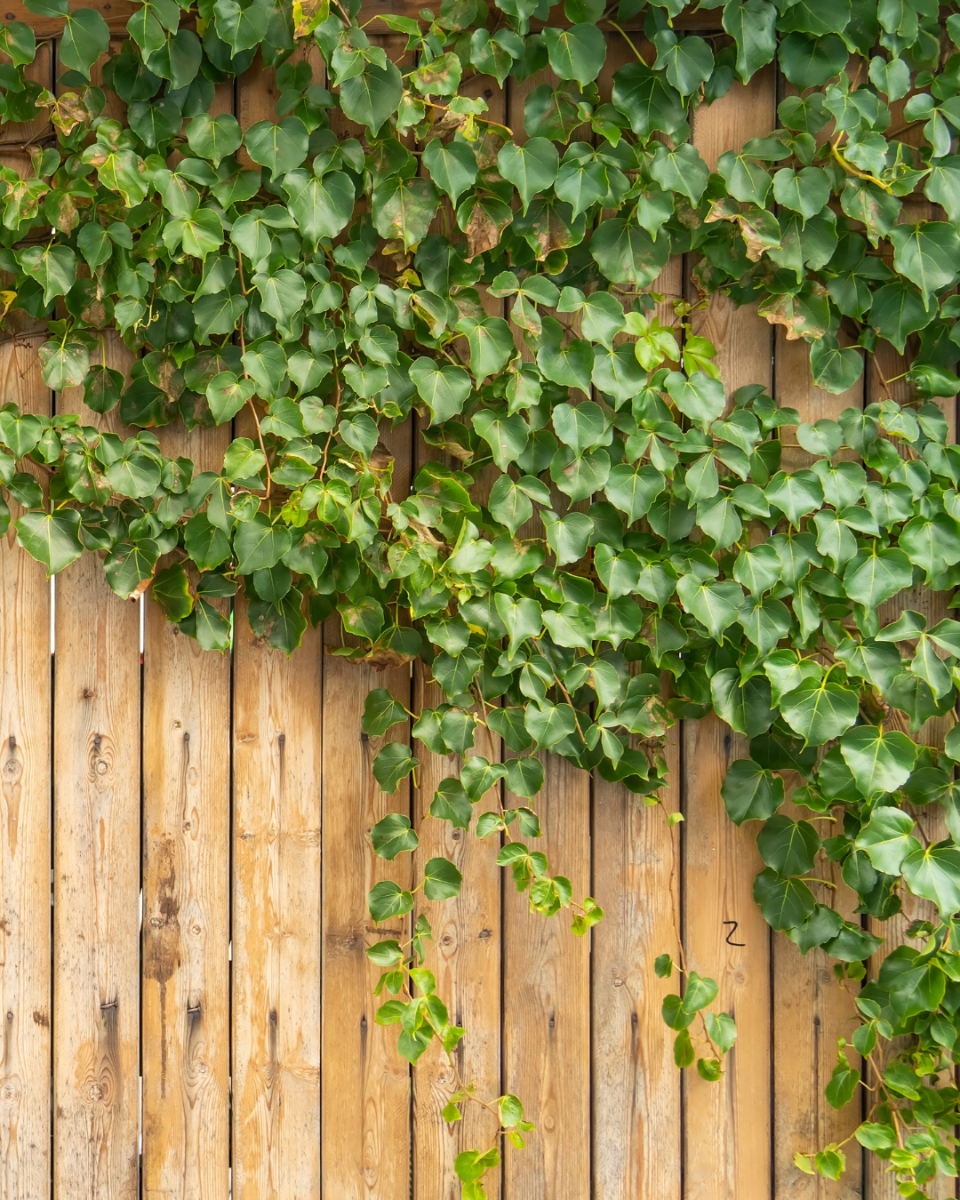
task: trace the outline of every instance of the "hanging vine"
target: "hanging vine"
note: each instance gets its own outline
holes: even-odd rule
[[[242,590],[255,634],[290,654],[310,624],[338,614],[352,642],[333,652],[384,666],[423,659],[445,700],[413,714],[382,688],[368,695],[363,726],[372,736],[413,718],[412,736],[431,752],[462,756],[462,770],[438,788],[429,816],[477,833],[545,918],[567,910],[579,935],[604,915],[536,850],[542,751],[555,752],[658,805],[668,726],[713,711],[751,741],[722,784],[730,819],[755,822],[763,869],[753,891],[766,920],[807,952],[822,946],[860,1013],[851,1046],[870,1065],[868,1116],[853,1136],[890,1165],[902,1196],[919,1195],[938,1172],[955,1176],[960,1016],[960,726],[932,749],[915,738],[931,717],[957,717],[960,623],[909,611],[882,625],[880,607],[917,583],[943,593],[960,585],[960,454],[936,399],[958,393],[960,260],[960,10],[931,0],[726,0],[716,18],[722,36],[685,32],[683,1],[443,0],[438,12],[376,18],[376,29],[406,36],[402,54],[371,41],[356,0],[148,1],[115,55],[101,15],[60,0],[27,0],[31,12],[63,20],[56,96],[30,77],[38,43],[26,23],[0,27],[0,113],[5,123],[40,123],[25,145],[32,173],[0,168],[2,324],[11,339],[46,322],[39,363],[51,390],[82,388],[86,407],[136,429],[125,439],[64,410],[52,418],[0,407],[0,532],[15,518],[17,541],[53,574],[94,550],[119,597],[150,593],[181,631],[209,649],[228,650],[232,628],[217,602]],[[809,425],[754,385],[726,394],[710,342],[692,329],[692,313],[721,291],[807,343],[815,382],[838,395],[853,386],[880,345],[908,355],[909,403],[886,399]],[[450,1054],[461,1038],[425,964],[430,925],[419,913],[408,942],[383,937],[367,950],[381,974],[379,1023],[399,1025],[398,1052],[413,1062],[435,1037]],[[723,152],[712,172],[690,140],[692,113],[775,60],[790,86],[769,134]],[[683,983],[663,1004],[679,1064],[718,1080],[737,1033],[728,1014],[710,1011],[718,985],[686,969],[680,948],[650,967]],[[822,858],[835,863],[874,924],[897,914],[908,892],[932,906],[867,983],[864,963],[882,940],[813,895]],[[443,1118],[476,1101],[491,1111],[491,1142],[457,1157],[465,1200],[478,1200],[504,1136],[520,1147],[531,1127],[516,1096],[483,1098],[463,1079]],[[210,116],[216,85],[245,72],[258,53],[277,72],[277,116],[243,129],[231,114]],[[463,881],[453,861],[435,856],[414,888],[381,881],[368,899],[376,923],[456,895]],[[230,424],[237,432],[216,472],[163,454],[156,427]],[[429,454],[406,496],[392,495],[391,429],[416,416]],[[525,100],[522,131],[495,121],[470,79],[523,82],[547,70]],[[398,811],[374,826],[373,850],[388,861],[418,848],[417,829]],[[377,754],[373,773],[388,794],[418,767],[412,746],[391,741]],[[651,289],[675,254],[691,255],[694,302],[666,303]],[[842,1042],[826,1099],[841,1108],[866,1086]],[[843,1147],[798,1148],[797,1166],[837,1179],[845,1167]],[[780,431],[790,425],[813,463],[782,471]],[[599,83],[612,30],[634,57]],[[496,763],[473,751],[483,726],[515,756]],[[108,342],[118,334],[134,354],[128,377],[108,364]],[[917,805],[944,813],[950,838],[932,843]],[[788,786],[805,819],[780,814]]]

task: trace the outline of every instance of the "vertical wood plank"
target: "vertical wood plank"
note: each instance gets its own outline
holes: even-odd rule
[[[256,640],[250,628],[244,600],[236,605],[234,648],[233,1079],[233,1187],[238,1200],[318,1195],[320,1172],[320,784],[322,661],[319,631],[309,629],[299,650],[289,658]]]
[[[14,524],[23,510],[10,498],[10,527],[0,539],[0,906],[0,1140],[0,1198],[11,1200],[49,1197],[51,1118],[50,1106],[52,985],[49,875],[51,856],[51,739],[52,683],[50,652],[50,586],[43,567],[17,545]],[[19,332],[0,346],[0,376],[3,399],[17,404],[21,411],[50,415],[53,395],[43,382],[36,353],[45,336],[23,312],[7,320],[7,333]],[[44,116],[32,123],[6,125],[0,143],[0,162],[26,176],[31,165],[25,153],[5,147],[6,142],[23,143],[44,126]],[[51,47],[41,45],[27,75],[48,87],[53,83]],[[45,485],[46,473],[35,469],[40,484]]]
[[[409,725],[397,724],[383,738],[370,738],[360,729],[366,696],[373,688],[384,687],[410,708],[412,670],[409,665],[379,671],[369,665],[353,664],[342,656],[324,653],[323,826],[324,830],[322,951],[323,957],[322,1194],[350,1200],[408,1200],[411,1193],[411,1073],[396,1049],[397,1028],[376,1025],[375,1014],[384,998],[373,995],[381,971],[366,957],[366,947],[382,937],[409,937],[410,917],[375,926],[368,911],[367,894],[376,883],[390,878],[409,888],[413,871],[408,855],[390,863],[374,855],[370,835],[373,825],[390,811],[410,814],[410,781],[404,781],[393,796],[381,792],[371,769],[378,750],[388,741],[410,741]],[[413,456],[410,422],[392,430],[381,427],[382,444],[394,459],[390,499],[394,502],[409,494]],[[340,618],[334,614],[324,626],[325,645],[330,649],[344,641]],[[391,56],[397,58],[395,39],[389,42]]]
[[[58,576],[55,607],[56,625],[54,736],[54,1192],[58,1200],[82,1196],[106,1200],[133,1200],[139,1189],[139,950],[141,787],[140,768],[141,717],[139,604],[120,600],[107,586],[100,557],[86,553]],[[57,411],[80,412],[85,423],[127,434],[114,413],[101,417],[84,406],[79,389],[72,389],[56,400]],[[106,364],[125,372],[132,356],[116,337],[107,337],[104,350]]]
[[[0,1037],[0,1195],[6,1200],[48,1197],[50,1164],[51,983],[50,902],[49,882],[51,835],[50,800],[51,663],[50,658],[50,587],[43,567],[17,545],[14,523],[22,510],[11,500],[11,525],[0,541],[0,905],[0,1011],[3,1015]],[[0,348],[0,373],[4,397],[17,403],[22,411],[50,415],[51,393],[42,380],[35,356],[42,334],[8,341]]]
[[[160,607],[148,601],[145,613],[144,681],[143,986],[143,1195],[150,1200],[182,1195],[197,1200],[215,1200],[229,1191],[229,1112],[230,656],[206,651],[167,621]],[[198,471],[218,469],[230,434],[220,430],[162,431],[163,453],[191,457]]]
[[[548,1196],[553,1200],[579,1200],[589,1194],[591,1169],[590,1124],[590,934],[578,939],[571,931],[568,910],[548,919],[529,911],[527,895],[518,893],[510,877],[504,879],[504,929],[503,1050],[505,1091],[519,1096],[536,1128],[523,1150],[506,1147],[505,1188],[510,1200],[536,1200]],[[566,875],[572,882],[574,898],[581,899],[590,889],[590,777],[558,755],[544,755],[545,785],[536,805],[544,834],[536,848],[546,853],[552,872]]]
[[[722,1193],[743,1200],[763,1200],[770,1195],[771,1138],[770,1053],[770,932],[751,896],[753,877],[762,868],[752,828],[737,829],[726,817],[719,789],[730,762],[747,754],[747,742],[712,715],[698,722],[685,722],[683,741],[685,824],[684,937],[689,968],[717,979],[720,991],[714,1009],[728,1011],[737,1021],[739,1036],[720,1084],[708,1084],[692,1071],[685,1073],[684,1120],[686,1129],[684,1190],[689,1200],[704,1200]],[[696,315],[696,330],[718,346],[718,364],[727,393],[748,382],[771,386],[773,340],[770,327],[748,306],[737,308],[728,299],[714,297],[706,311]],[[768,67],[754,76],[748,89],[736,82],[722,100],[696,111],[693,141],[712,170],[721,152],[775,127],[775,77]],[[736,936],[726,940],[733,927],[724,921],[738,921]]]
[[[156,604],[148,601],[145,612],[144,689],[143,977],[143,1112],[142,1187],[145,1200],[163,1200],[172,1195],[209,1200],[229,1192],[230,1016],[230,718],[231,656],[203,651],[195,641],[180,634]],[[162,453],[170,457],[187,456],[195,465],[195,473],[220,469],[230,438],[229,428],[186,430],[179,423],[159,430]],[[210,114],[233,112],[233,85],[220,84]]]
[[[664,810],[650,808],[621,786],[595,779],[593,847],[595,900],[605,909],[605,918],[593,929],[592,982],[593,1039],[592,1064],[594,1184],[596,1200],[678,1200],[681,1194],[681,1126],[680,1077],[672,1057],[673,1036],[660,1015],[663,997],[675,988],[675,980],[656,980],[652,961],[663,951],[676,955],[676,925],[680,897],[679,830],[671,834],[664,815],[680,808],[680,726],[671,730],[667,751],[670,784],[663,793]]]
[[[324,825],[323,924],[323,1194],[351,1200],[407,1200],[410,1184],[409,1110],[411,1073],[396,1049],[397,1030],[376,1025],[375,1014],[382,1001],[373,995],[380,972],[367,958],[364,950],[379,936],[407,938],[410,919],[390,921],[376,929],[367,909],[367,894],[374,884],[389,877],[408,887],[411,869],[407,855],[390,864],[374,856],[369,831],[389,811],[409,812],[407,784],[391,797],[381,792],[371,772],[374,757],[386,740],[408,740],[409,729],[396,725],[385,738],[367,738],[360,725],[366,695],[374,687],[384,687],[409,707],[410,673],[406,666],[382,672],[327,654],[324,660],[324,708],[325,720],[323,809]],[[339,620],[331,620],[327,627],[327,644],[340,639]]]

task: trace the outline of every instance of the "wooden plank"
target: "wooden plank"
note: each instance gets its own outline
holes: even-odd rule
[[[591,1165],[590,1128],[590,934],[578,939],[571,931],[569,911],[548,919],[529,911],[527,895],[518,893],[510,876],[504,879],[504,923],[503,1054],[505,1091],[519,1096],[536,1127],[523,1150],[506,1147],[505,1174],[506,1195],[524,1200],[579,1200],[589,1194]],[[544,833],[536,848],[546,853],[552,872],[566,875],[572,882],[574,898],[581,899],[590,890],[590,778],[584,771],[556,755],[544,755],[545,785],[536,805]]]
[[[841,987],[833,972],[833,961],[818,946],[802,957],[799,948],[783,934],[773,934],[774,991],[773,1020],[774,1171],[774,1197],[792,1200],[857,1200],[862,1194],[862,1154],[856,1141],[846,1144],[847,1168],[839,1183],[801,1172],[793,1163],[794,1153],[818,1151],[830,1142],[845,1142],[861,1121],[861,1107],[857,1099],[839,1112],[826,1102],[824,1091],[837,1060],[837,1039],[842,1036],[849,1041],[856,1024],[855,985]],[[818,902],[836,907],[847,920],[859,924],[857,895],[842,883],[840,864],[817,860],[817,872],[835,886],[833,892],[822,883],[811,884]],[[810,811],[787,803],[780,811],[794,819],[811,819]],[[860,1065],[859,1057],[848,1046],[847,1053],[852,1065]],[[817,824],[822,836],[828,836],[835,827]]]
[[[144,737],[143,928],[143,1196],[149,1200],[163,1200],[172,1195],[214,1200],[229,1191],[229,1144],[230,738],[231,657],[204,650],[167,621],[161,608],[149,601],[145,611],[144,685]],[[189,434],[177,427],[160,431],[164,454],[189,456],[198,471],[219,469],[230,431],[197,429]]]
[[[0,542],[0,906],[0,1198],[12,1200],[49,1196],[51,1119],[50,1106],[52,984],[49,875],[51,856],[51,740],[52,686],[50,651],[51,588],[42,566],[17,545],[14,523],[23,511],[10,497],[10,524]],[[42,380],[36,355],[44,336],[27,318],[14,336],[0,344],[0,375],[3,396],[27,412],[50,415],[53,396]],[[28,73],[47,87],[52,79],[52,57],[48,48],[41,49]],[[27,157],[4,152],[0,143],[0,163],[23,171]],[[32,136],[33,126],[8,125],[8,136],[15,141]],[[48,477],[41,468],[31,469],[43,487]]]
[[[138,603],[121,601],[107,586],[100,557],[86,553],[57,577],[54,744],[54,1196],[125,1200],[136,1196],[139,1185],[139,1043],[140,775],[140,668]],[[84,423],[125,434],[115,414],[101,416],[86,408],[77,388],[56,399],[57,411],[81,413]],[[132,355],[115,336],[105,340],[106,364],[124,371]]]
[[[459,1200],[461,1187],[454,1170],[455,1156],[463,1150],[489,1147],[496,1132],[496,1119],[478,1104],[463,1105],[463,1120],[449,1127],[442,1119],[441,1110],[461,1081],[477,1084],[477,1097],[488,1102],[500,1095],[501,869],[496,863],[499,839],[478,840],[474,827],[464,832],[429,817],[429,807],[442,779],[459,774],[459,757],[431,754],[418,744],[418,786],[414,794],[415,823],[421,840],[414,862],[415,877],[421,878],[426,860],[438,854],[455,862],[465,881],[457,898],[446,902],[419,901],[417,913],[425,913],[433,928],[434,943],[428,947],[427,966],[436,972],[438,993],[448,1007],[451,1021],[467,1030],[452,1064],[435,1041],[414,1068],[414,1200]],[[436,684],[422,682],[427,669],[417,663],[416,711],[441,703],[443,694]],[[501,760],[501,741],[487,731],[479,728],[475,751],[494,763]],[[490,1200],[499,1196],[499,1173],[491,1173],[485,1183]],[[492,793],[478,807],[478,812],[493,806]]]
[[[367,738],[360,725],[366,695],[374,687],[385,687],[405,704],[410,705],[410,672],[406,666],[379,672],[369,666],[356,666],[339,656],[324,655],[323,826],[324,830],[323,915],[323,1099],[322,1118],[323,1174],[321,1194],[352,1200],[407,1200],[410,1184],[410,1072],[396,1049],[397,1029],[375,1025],[375,1013],[383,1001],[373,995],[380,971],[368,961],[364,949],[380,936],[408,937],[409,919],[392,920],[376,929],[367,910],[367,894],[374,884],[389,877],[408,887],[412,872],[406,855],[391,864],[373,855],[369,830],[389,811],[409,812],[409,790],[406,783],[391,797],[378,788],[371,771],[374,757],[386,740],[408,740],[409,728],[398,724],[383,738]],[[340,641],[339,620],[327,623],[327,645]]]
[[[657,980],[651,966],[658,953],[676,954],[676,924],[680,905],[679,830],[671,833],[664,814],[680,807],[680,726],[671,731],[667,751],[670,783],[663,795],[664,810],[651,809],[621,786],[594,781],[593,863],[595,897],[606,915],[593,932],[592,1001],[593,1186],[596,1200],[674,1200],[681,1196],[681,1080],[672,1057],[673,1036],[660,1015],[663,997],[676,988],[676,980]]]
[[[716,979],[720,989],[714,1008],[732,1013],[740,1034],[720,1084],[707,1083],[693,1072],[686,1072],[684,1102],[684,1190],[690,1200],[729,1194],[741,1200],[761,1200],[770,1194],[771,1131],[770,1060],[770,932],[751,896],[753,879],[762,866],[751,827],[736,829],[725,814],[719,789],[730,762],[746,755],[748,743],[712,715],[698,722],[685,722],[683,736],[685,877],[683,934],[689,968]],[[722,297],[714,297],[706,311],[696,314],[696,329],[718,346],[718,364],[727,393],[749,382],[771,387],[772,336],[770,328],[748,307],[738,308]],[[768,132],[775,124],[774,72],[768,67],[756,75],[748,89],[736,82],[724,99],[696,111],[693,130],[695,144],[712,170],[721,151]]]
[[[319,1192],[320,1062],[320,797],[322,662],[319,631],[309,629],[300,648],[289,658],[254,638],[242,599],[236,604],[234,648],[233,1063],[233,1189],[238,1200],[313,1196]]]
[[[651,809],[626,789],[594,777],[593,830],[593,868],[595,897],[606,915],[593,932],[591,968],[592,1026],[593,1184],[596,1200],[679,1200],[681,1193],[681,1076],[673,1061],[673,1036],[660,1015],[663,997],[675,989],[676,980],[657,980],[650,966],[657,955],[664,952],[677,956],[676,939],[680,916],[680,831],[668,828],[664,813],[681,808],[680,725],[670,731],[667,747],[669,782],[662,794],[664,809]],[[672,302],[683,294],[683,261],[675,257],[651,288],[669,298],[657,306],[657,316],[667,326],[676,323]],[[606,61],[598,82],[603,97],[608,99],[614,72],[636,58],[624,38],[610,34]]]
[[[152,1200],[180,1194],[199,1200],[226,1195],[229,1189],[229,1125],[230,759],[231,657],[205,651],[170,624],[159,606],[148,601],[144,616],[144,728],[151,733],[144,741],[142,1028],[143,1196]],[[164,455],[188,457],[196,471],[219,470],[230,439],[229,428],[186,431],[179,423],[157,431]],[[233,86],[219,85],[211,113],[230,112],[233,106]]]
[[[322,931],[323,959],[322,1194],[350,1200],[408,1200],[411,1193],[411,1073],[396,1049],[397,1028],[376,1025],[375,1014],[383,1000],[373,994],[381,972],[367,958],[365,948],[383,936],[406,939],[413,924],[409,917],[375,927],[368,911],[367,894],[378,881],[391,878],[407,888],[412,882],[412,864],[406,855],[391,863],[374,855],[370,838],[372,826],[389,812],[411,813],[410,780],[405,781],[394,795],[383,794],[372,773],[372,764],[380,748],[388,741],[410,742],[409,724],[397,724],[382,738],[370,738],[360,729],[365,700],[371,689],[383,686],[409,708],[412,700],[412,669],[408,664],[382,671],[324,652],[323,828],[324,840]],[[381,428],[382,442],[394,459],[390,500],[397,501],[409,494],[413,456],[411,422],[393,429]],[[334,615],[325,623],[325,646],[340,646],[343,636],[339,616]],[[400,57],[396,39],[385,44],[392,59]]]
[[[50,774],[51,727],[50,590],[44,568],[17,545],[14,523],[22,510],[10,499],[11,525],[0,541],[0,834],[0,1011],[3,1015],[0,1038],[0,1196],[5,1200],[39,1199],[49,1194],[50,1159],[51,987],[50,895],[48,888],[51,849]],[[6,342],[0,348],[0,373],[4,395],[23,411],[49,415],[52,396],[42,381],[35,356],[42,334]]]

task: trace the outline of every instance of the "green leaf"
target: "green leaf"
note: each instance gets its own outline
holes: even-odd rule
[[[946,918],[960,910],[960,849],[949,839],[925,849],[919,846],[905,857],[902,864],[902,873],[911,891],[937,905],[942,917]]]
[[[782,778],[749,759],[738,759],[728,769],[720,790],[728,816],[739,826],[746,820],[766,820],[771,817],[784,801],[784,786]]]
[[[500,174],[516,186],[522,202],[522,213],[526,213],[534,196],[552,187],[557,178],[559,161],[557,149],[552,142],[542,137],[533,137],[521,145],[510,141],[500,149],[497,166]]]
[[[798,927],[814,909],[816,904],[813,894],[803,881],[795,878],[781,878],[774,870],[767,868],[756,877],[753,889],[754,898],[760,907],[763,917],[774,930],[781,931]]]
[[[873,810],[868,822],[857,837],[855,843],[856,847],[865,851],[875,869],[885,874],[899,876],[904,858],[920,848],[919,842],[911,834],[914,824],[913,817],[897,808],[888,806],[881,806]]]
[[[478,167],[476,155],[469,143],[458,138],[448,144],[444,145],[439,138],[432,138],[424,148],[422,161],[436,186],[448,195],[455,204],[477,179]]]
[[[237,559],[237,572],[242,575],[251,574],[256,570],[272,568],[290,548],[292,540],[289,528],[282,525],[273,525],[265,513],[256,512],[250,520],[238,523],[234,535],[234,548]]]
[[[299,167],[307,156],[309,136],[307,128],[298,116],[286,116],[276,124],[270,121],[261,121],[250,127],[244,135],[244,143],[251,158],[255,163],[268,169],[275,178]]]
[[[757,835],[757,845],[765,864],[783,876],[802,875],[811,870],[821,843],[816,828],[807,821],[794,822],[788,817],[779,814],[769,818]]]
[[[540,705],[531,704],[525,709],[524,723],[528,732],[542,748],[548,749],[576,731],[576,717],[572,707],[565,703],[558,705],[545,703]]]
[[[370,691],[366,697],[361,725],[364,732],[371,736],[381,736],[394,725],[407,719],[407,712],[403,705],[393,697],[386,688],[378,688]]]
[[[343,112],[348,119],[366,126],[375,137],[389,117],[396,111],[403,94],[403,81],[399,70],[389,59],[384,68],[367,61],[362,73],[343,82],[340,88],[340,99]]]
[[[417,833],[412,829],[410,819],[405,815],[398,813],[390,813],[374,824],[371,835],[374,851],[380,857],[392,861],[401,853],[414,851],[420,843]]]
[[[368,896],[368,908],[375,922],[379,923],[410,912],[414,903],[412,894],[391,881],[384,881],[374,886]]]
[[[393,794],[397,789],[401,781],[407,777],[419,764],[419,760],[412,754],[409,747],[401,743],[390,743],[381,749],[374,760],[373,767],[374,775],[383,791]]]
[[[904,734],[898,731],[885,732],[876,726],[864,725],[850,730],[843,736],[840,749],[844,759],[850,769],[863,796],[868,798],[879,792],[894,792],[904,784],[912,772],[917,754],[917,745]]]
[[[84,383],[90,366],[89,351],[82,343],[69,341],[63,342],[47,342],[40,346],[38,350],[43,380],[49,388],[59,392],[66,388],[78,386]]]
[[[689,379],[679,372],[671,372],[666,377],[665,386],[673,402],[682,413],[698,423],[705,431],[712,422],[721,416],[725,403],[724,389],[719,381],[710,377],[700,370],[690,375]]]
[[[743,592],[739,585],[731,580],[720,581],[704,580],[695,575],[683,575],[677,583],[677,592],[683,607],[705,626],[713,638],[718,640],[723,631],[737,619],[743,598]]]
[[[80,8],[67,17],[58,47],[58,57],[64,65],[77,71],[89,80],[91,68],[101,53],[107,52],[109,46],[110,36],[108,27],[100,13],[92,9]]]
[[[596,79],[603,65],[606,54],[606,45],[603,33],[595,24],[583,22],[566,29],[546,27],[542,35],[546,46],[551,69],[562,79],[574,79],[583,86]]]
[[[669,235],[663,232],[655,239],[636,222],[618,217],[603,222],[590,238],[589,250],[605,278],[614,283],[627,284],[637,289],[646,288],[654,281],[669,259],[671,244]]]
[[[120,541],[111,549],[104,562],[104,575],[112,590],[123,599],[128,599],[135,594],[139,595],[145,582],[151,578],[159,555],[159,548],[156,542],[150,539],[135,541]]]
[[[81,523],[80,514],[74,509],[63,508],[51,514],[40,512],[29,512],[20,517],[16,523],[17,541],[31,556],[46,567],[48,577],[59,572],[81,555],[83,549],[79,537]]]
[[[441,901],[454,897],[459,894],[462,883],[462,875],[456,866],[446,858],[440,857],[435,857],[428,860],[424,868],[424,895],[428,900]]]
[[[850,1065],[845,1055],[841,1050],[838,1063],[833,1070],[830,1082],[826,1086],[825,1093],[827,1101],[834,1109],[840,1109],[850,1102],[857,1092],[860,1079],[860,1072]]]
[[[782,697],[780,704],[781,712],[786,723],[809,744],[820,745],[840,736],[856,722],[859,709],[859,699],[857,693],[827,680],[806,679],[794,690]]]
[[[897,594],[901,590],[911,585],[913,576],[912,568],[906,554],[897,549],[877,549],[875,544],[870,554],[859,554],[847,564],[843,577],[843,588],[849,598],[869,609],[874,609]]]
[[[950,223],[929,221],[913,225],[898,225],[889,232],[894,249],[894,266],[899,273],[912,281],[919,288],[927,308],[933,293],[952,284],[956,280],[958,272],[953,265],[960,253],[960,235]]]
[[[630,61],[616,72],[613,81],[612,99],[615,107],[626,116],[634,133],[644,141],[657,131],[673,136],[685,124],[686,112],[682,97],[667,81],[663,73],[647,67],[645,63]],[[755,0],[759,7],[762,0]]]
[[[457,322],[457,329],[466,336],[470,351],[470,370],[479,387],[488,377],[499,373],[516,352],[511,328],[502,317],[486,317],[481,320],[466,316]]]
[[[407,180],[391,179],[374,189],[372,200],[374,225],[381,237],[401,239],[405,251],[414,249],[428,233],[431,222],[436,213],[439,199],[436,189],[430,179],[412,178]]]
[[[734,38],[737,50],[736,69],[742,83],[747,83],[758,70],[773,60],[777,46],[775,29],[776,12],[761,0],[727,0],[723,7],[722,23],[725,31]]]

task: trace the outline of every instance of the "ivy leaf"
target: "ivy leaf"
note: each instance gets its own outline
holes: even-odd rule
[[[681,372],[672,372],[667,375],[665,385],[673,402],[682,413],[698,423],[705,431],[712,422],[722,415],[725,402],[723,385],[700,370],[686,378]]]
[[[500,150],[497,164],[500,174],[516,186],[521,199],[522,211],[525,215],[534,196],[552,187],[557,178],[559,161],[557,149],[551,141],[542,137],[533,137],[521,145],[510,141]]]
[[[753,889],[754,898],[760,907],[763,917],[774,930],[781,931],[796,928],[809,916],[816,906],[815,898],[807,885],[801,880],[794,878],[783,878],[768,867],[756,877]]]
[[[295,218],[302,234],[315,246],[321,237],[334,238],[346,227],[353,213],[355,201],[354,183],[345,171],[328,172],[321,178],[312,177],[301,169],[286,174],[282,185],[290,200],[290,210]]]
[[[46,567],[48,577],[59,572],[81,555],[83,548],[79,538],[81,521],[80,514],[75,509],[63,508],[51,514],[35,511],[24,514],[16,523],[17,541],[31,556]]]
[[[466,336],[470,351],[470,370],[479,387],[488,377],[499,373],[516,351],[510,327],[502,317],[486,317],[481,320],[466,316],[457,322],[457,329]]]
[[[306,285],[303,279],[297,272],[287,269],[282,269],[272,274],[260,273],[254,275],[252,281],[260,293],[262,310],[272,316],[281,324],[289,325],[295,315],[302,307],[306,298]]]
[[[119,542],[111,549],[104,562],[104,574],[107,582],[113,591],[123,599],[129,599],[142,593],[145,585],[152,577],[159,555],[159,546],[151,538],[136,541],[127,540]]]
[[[415,248],[427,234],[431,222],[437,210],[438,196],[433,184],[429,179],[414,178],[406,180],[392,179],[374,189],[372,200],[374,224],[379,234],[386,238],[400,238],[405,251]]]
[[[920,842],[910,834],[915,824],[912,816],[895,807],[881,806],[873,810],[869,820],[855,840],[855,846],[866,852],[875,869],[885,874],[899,876],[904,858],[920,848]]]
[[[389,117],[396,111],[403,94],[403,82],[399,69],[389,60],[384,68],[367,61],[362,73],[343,82],[340,87],[340,97],[343,113],[350,120],[366,126],[375,137]]]
[[[431,411],[431,424],[440,424],[459,414],[472,389],[469,373],[461,367],[450,364],[439,364],[431,358],[422,357],[415,360],[409,367],[409,374],[416,387],[418,394]]]
[[[709,175],[709,171],[698,150],[690,143],[683,143],[674,150],[669,150],[661,143],[657,143],[653,159],[648,169],[652,177],[664,190],[678,192],[688,197],[696,205],[706,188]]]
[[[946,222],[929,221],[913,225],[898,225],[891,230],[889,236],[894,248],[894,265],[896,270],[915,284],[920,290],[927,308],[933,293],[954,283],[958,274],[953,265],[960,253],[960,235],[952,225]]]
[[[780,703],[780,709],[786,723],[809,744],[820,745],[842,735],[855,723],[859,710],[859,699],[857,693],[827,680],[808,679],[802,682],[799,687],[783,696]]]
[[[576,731],[576,717],[572,707],[565,703],[558,705],[545,703],[540,705],[531,704],[525,709],[524,723],[528,732],[543,749],[549,749]]]
[[[733,37],[736,45],[736,71],[742,83],[747,83],[758,70],[774,59],[777,47],[775,27],[777,13],[762,0],[727,0],[723,7],[722,23],[725,31]]]
[[[392,861],[401,853],[414,851],[419,844],[418,834],[412,828],[410,820],[406,815],[398,813],[390,813],[374,824],[371,835],[374,851],[379,857]]]
[[[784,802],[784,786],[782,778],[749,759],[741,759],[734,762],[727,771],[720,791],[728,816],[737,826],[748,820],[768,820]]]
[[[404,915],[412,910],[414,902],[412,894],[392,881],[384,881],[374,886],[368,895],[368,907],[372,917],[377,924],[395,917]]]
[[[89,80],[91,68],[101,53],[107,52],[109,46],[110,36],[108,27],[100,13],[92,9],[81,8],[74,11],[66,19],[58,48],[58,56],[64,65],[77,71]]]
[[[423,152],[422,161],[436,186],[448,195],[454,204],[477,180],[478,166],[475,152],[468,142],[457,138],[445,146],[437,137],[427,142]]]
[[[573,79],[584,86],[597,78],[606,56],[606,44],[603,33],[595,24],[581,22],[567,29],[545,27],[542,34],[546,48],[551,69],[562,79]]]
[[[440,857],[435,857],[428,860],[424,868],[424,892],[426,899],[434,901],[442,901],[458,895],[462,884],[462,875],[456,866],[446,858]]]
[[[89,351],[82,343],[69,341],[61,342],[46,342],[38,350],[43,380],[50,389],[58,391],[83,384],[90,367]]]
[[[669,259],[671,244],[669,235],[663,232],[655,239],[636,222],[618,217],[603,222],[591,237],[589,245],[591,254],[605,277],[613,283],[628,284],[638,289],[646,288],[654,281]]]
[[[299,167],[307,156],[309,136],[307,128],[299,117],[288,115],[275,124],[269,121],[261,121],[250,127],[244,136],[244,142],[251,159],[259,165],[268,169],[275,178]]]
[[[207,113],[201,113],[191,119],[187,129],[188,144],[195,155],[210,160],[216,168],[224,158],[234,153],[242,144],[243,134],[239,123],[232,114],[222,114],[212,117]]]
[[[707,629],[713,638],[719,640],[723,630],[736,621],[743,598],[742,588],[732,580],[719,581],[705,580],[695,575],[683,575],[677,583],[677,592],[684,609],[698,619]]]
[[[849,562],[844,572],[843,581],[844,590],[849,598],[871,609],[890,599],[900,591],[911,585],[913,576],[912,568],[909,560],[902,550],[894,549],[877,550],[875,544],[869,554],[859,554]]]
[[[401,743],[390,743],[381,749],[374,760],[373,767],[374,776],[384,792],[394,794],[402,781],[419,765],[419,761],[412,753],[409,747]]]
[[[901,870],[912,893],[936,904],[943,918],[947,918],[960,910],[960,848],[953,844],[952,840],[946,840],[925,849],[918,846],[904,858]]]
[[[820,848],[820,838],[815,827],[807,821],[794,822],[789,818],[779,814],[768,818],[757,836],[757,845],[764,862],[781,876],[795,876],[804,874],[812,869],[816,855]]]
[[[904,734],[898,731],[884,732],[876,726],[864,725],[847,731],[841,742],[841,752],[863,795],[868,798],[879,792],[892,792],[898,790],[908,779],[913,769],[917,753],[917,745]]]
[[[206,389],[206,396],[215,424],[220,425],[232,419],[255,394],[255,386],[252,380],[246,379],[239,380],[232,372],[221,372],[210,381]]]
[[[394,725],[407,719],[407,714],[403,705],[393,697],[386,688],[378,688],[370,691],[366,697],[361,725],[364,731],[370,736],[381,736]]]
[[[634,133],[644,141],[657,131],[672,135],[679,131],[686,118],[686,110],[681,96],[666,80],[661,72],[651,69],[642,62],[629,62],[614,74],[612,94],[612,102],[627,118]],[[759,7],[765,7],[760,0],[752,0]]]

